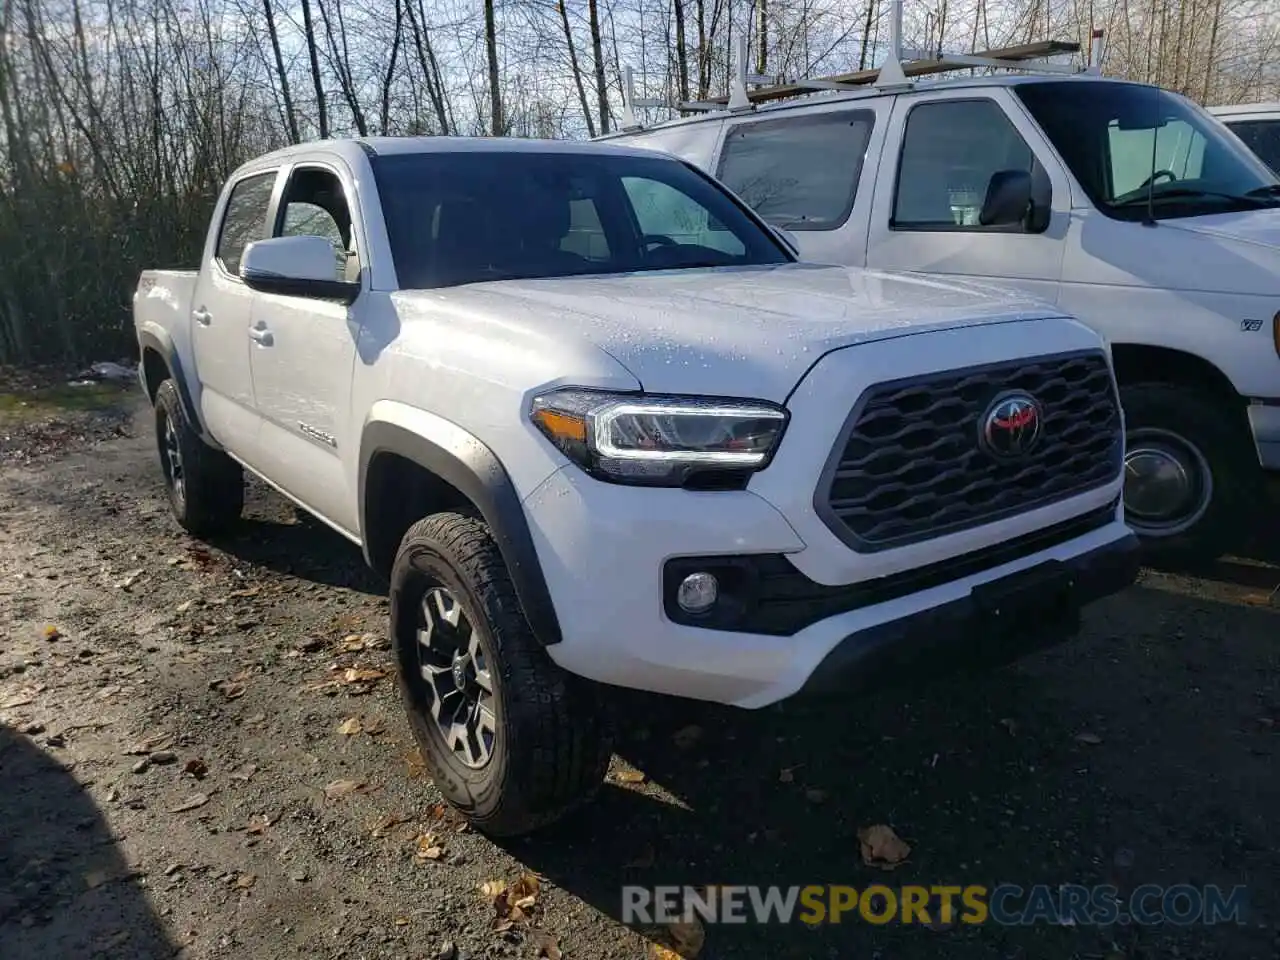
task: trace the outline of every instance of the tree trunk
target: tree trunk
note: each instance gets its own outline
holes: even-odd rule
[[[598,104],[600,129],[602,134],[609,133],[609,113],[607,91],[605,80],[605,68],[599,16],[597,0],[588,0],[589,19],[593,53]]]
[[[682,101],[689,101],[690,95],[687,43],[684,4],[684,0],[673,0],[673,4],[676,32],[675,40],[676,52],[677,77],[679,94]]]
[[[595,138],[595,126],[580,69],[565,0],[558,0],[557,4],[568,50],[571,68],[581,107],[588,130],[589,137]]]
[[[295,109],[292,98],[279,40],[277,28],[270,0],[263,0],[264,11],[278,79],[280,83],[283,103],[290,142],[295,144],[301,141]]]
[[[305,37],[309,58],[311,74],[317,102],[317,114],[320,139],[329,138],[329,130],[325,97],[318,56],[318,51],[311,11],[310,0],[301,0]]]
[[[493,136],[503,136],[505,129],[499,79],[499,69],[496,44],[496,25],[494,0],[484,0],[485,31],[488,66],[488,81],[490,96],[491,118],[491,131]]]

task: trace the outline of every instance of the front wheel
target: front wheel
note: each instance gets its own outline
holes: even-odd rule
[[[1260,503],[1261,472],[1242,414],[1216,398],[1191,388],[1159,383],[1139,383],[1120,388],[1126,421],[1125,485],[1124,492],[1126,521],[1141,540],[1146,562],[1157,567],[1175,568],[1193,566],[1218,559],[1246,536],[1249,511]]]
[[[517,836],[551,823],[591,799],[601,786],[611,753],[611,739],[595,686],[558,668],[537,641],[524,617],[502,557],[486,525],[474,517],[442,512],[417,522],[405,535],[392,568],[390,628],[400,687],[414,735],[435,783],[447,801],[480,830],[494,836]]]

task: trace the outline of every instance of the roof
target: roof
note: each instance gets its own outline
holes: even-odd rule
[[[1207,108],[1210,113],[1216,116],[1225,116],[1238,117],[1254,115],[1280,114],[1280,101],[1246,104],[1220,105]]]
[[[846,91],[814,92],[784,100],[755,105],[749,112],[745,110],[734,115],[763,114],[836,103],[854,102],[918,92],[1008,87],[1034,83],[1105,83],[1149,86],[1135,81],[1083,73],[1074,75],[1062,74],[1007,74],[949,78],[914,82],[910,89],[894,88],[883,90],[870,86],[851,87]],[[726,110],[703,112],[692,116],[680,117],[644,126],[643,130],[632,129],[614,132],[596,137],[596,142],[631,136],[640,133],[723,119],[731,114]]]
[[[314,159],[327,156],[353,163],[363,156],[439,153],[459,153],[596,154],[605,153],[614,155],[652,157],[653,152],[621,145],[601,144],[588,141],[575,141],[511,138],[442,136],[419,136],[415,137],[376,137],[319,139],[285,147],[250,160],[237,170],[233,176],[303,158]]]

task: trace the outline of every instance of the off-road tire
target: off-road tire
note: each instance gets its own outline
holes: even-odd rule
[[[600,788],[612,753],[612,726],[595,684],[559,669],[536,639],[522,611],[505,564],[487,526],[477,517],[450,512],[431,515],[413,525],[404,536],[391,570],[390,629],[400,688],[414,735],[430,773],[445,799],[482,833],[507,837],[529,833],[558,820],[591,800]],[[430,694],[421,678],[417,638],[422,597],[434,586],[445,587],[458,601],[483,647],[494,690],[496,736],[487,762],[479,770],[458,760],[430,712]]]
[[[240,518],[244,507],[245,484],[243,471],[239,464],[224,453],[208,445],[189,424],[175,381],[166,378],[158,388],[154,404],[155,428],[157,446],[171,510],[179,524],[194,537],[203,538],[225,531]],[[175,483],[167,449],[168,428],[171,423],[180,458],[181,484]]]
[[[1142,544],[1144,562],[1154,568],[1190,570],[1212,562],[1239,544],[1247,535],[1250,515],[1263,505],[1263,476],[1243,413],[1213,395],[1184,385],[1150,382],[1121,386],[1121,399],[1126,421],[1126,450],[1131,454],[1143,429],[1155,429],[1182,438],[1197,448],[1208,465],[1212,483],[1210,500],[1202,515],[1184,531],[1162,536],[1150,535],[1144,531],[1141,520],[1130,511],[1125,511]]]

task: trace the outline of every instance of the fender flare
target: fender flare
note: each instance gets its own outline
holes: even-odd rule
[[[363,547],[367,564],[374,565],[368,536],[370,512],[366,486],[370,465],[379,453],[393,453],[416,464],[457,490],[474,504],[487,524],[505,563],[523,611],[536,638],[545,646],[561,642],[562,633],[519,495],[505,468],[490,448],[476,438],[451,424],[449,434],[428,438],[393,423],[375,420],[365,426],[362,437],[358,487]]]
[[[195,425],[199,433],[205,434],[203,422],[191,396],[181,362],[171,342],[164,341],[153,332],[145,330],[138,333],[141,361],[146,349],[153,349],[160,355],[177,387],[182,404],[189,423]],[[144,361],[139,363],[139,376],[149,399],[160,384],[151,384],[146,379],[146,366]]]

